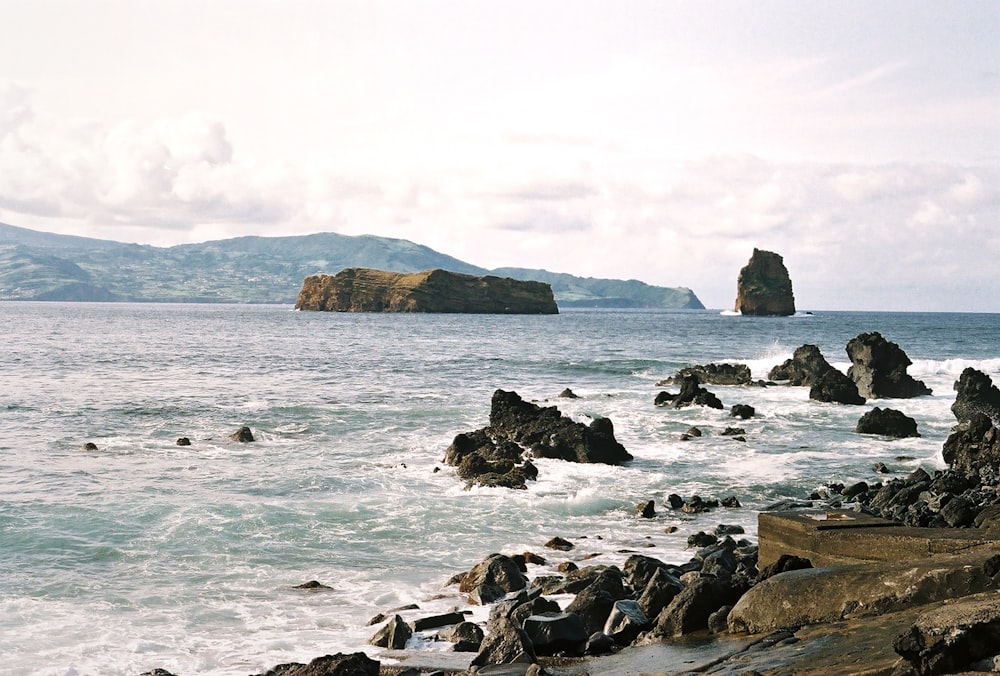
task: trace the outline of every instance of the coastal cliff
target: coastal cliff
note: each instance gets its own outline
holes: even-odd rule
[[[790,277],[781,256],[775,253],[755,248],[747,265],[741,270],[738,278],[735,310],[743,315],[760,316],[789,316],[795,313],[794,299]]]
[[[347,268],[335,275],[313,275],[305,279],[295,306],[298,310],[317,311],[451,313],[486,314],[558,314],[558,309],[550,286],[544,283],[491,276],[473,276],[436,269],[413,273],[398,273],[362,268]]]

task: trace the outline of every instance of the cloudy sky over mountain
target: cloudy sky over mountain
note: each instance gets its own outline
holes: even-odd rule
[[[733,305],[736,276],[755,246],[783,254],[802,309],[1000,310],[1000,3],[993,0],[654,1],[270,1],[162,2],[41,0],[0,0],[0,221],[39,230],[161,245],[253,234],[364,233],[406,238],[485,267],[518,266],[692,288],[710,308]]]

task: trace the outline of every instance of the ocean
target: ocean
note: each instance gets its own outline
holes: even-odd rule
[[[555,316],[402,315],[293,312],[288,306],[0,303],[4,335],[0,365],[0,663],[5,674],[137,674],[159,667],[177,674],[247,674],[329,653],[369,650],[371,616],[412,602],[426,615],[468,606],[448,579],[493,553],[536,552],[547,559],[530,574],[551,574],[561,561],[619,565],[633,552],[680,564],[690,558],[687,536],[723,524],[741,525],[755,541],[757,512],[782,499],[803,499],[826,482],[872,481],[942,467],[941,448],[953,424],[954,381],[970,365],[1000,381],[1000,314],[828,312],[784,318],[727,317],[716,311],[567,311]],[[619,467],[538,460],[539,478],[525,490],[466,488],[441,458],[454,435],[487,425],[492,392],[501,387],[585,421],[606,416],[635,461]],[[657,381],[688,365],[745,362],[759,379],[804,343],[816,344],[834,366],[847,371],[846,341],[869,330],[899,344],[914,362],[908,371],[934,389],[931,396],[850,406],[809,401],[807,388],[710,386],[727,410],[656,408]],[[917,420],[921,438],[891,440],[855,434],[857,419],[874,406],[897,408]],[[743,507],[689,515],[668,509],[668,494],[737,497]],[[543,544],[557,534],[577,544],[571,552],[548,551]],[[746,421],[728,417],[731,404],[754,405],[758,415]],[[240,445],[228,436],[247,424],[257,441]],[[418,635],[411,647],[444,651],[448,646]],[[656,518],[638,518],[635,506],[654,499]],[[745,443],[720,434],[731,425],[746,428]],[[331,587],[317,592],[293,588],[312,579]],[[683,442],[679,436],[694,424],[706,436]],[[888,476],[872,472],[876,461],[889,465]],[[571,388],[579,399],[558,398],[564,388]]]

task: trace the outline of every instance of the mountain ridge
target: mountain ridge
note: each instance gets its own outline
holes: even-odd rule
[[[333,273],[352,266],[407,273],[437,268],[472,275],[495,275],[551,283],[557,303],[563,307],[640,307],[674,309],[704,309],[702,303],[690,289],[652,286],[639,281],[590,278],[525,268],[500,268],[493,270],[477,266],[408,240],[368,235],[343,235],[331,232],[279,237],[248,236],[163,247],[36,231],[0,223],[0,300],[126,301],[137,302],[205,302],[293,304],[304,279],[312,274]]]

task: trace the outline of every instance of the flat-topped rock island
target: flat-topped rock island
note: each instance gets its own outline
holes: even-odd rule
[[[492,276],[474,276],[436,269],[412,273],[400,273],[361,268],[347,268],[334,275],[313,275],[305,279],[295,306],[297,310],[317,311],[497,314],[559,314],[550,284]]]

